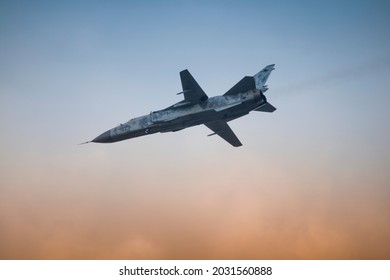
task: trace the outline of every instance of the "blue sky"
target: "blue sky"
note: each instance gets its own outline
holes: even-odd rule
[[[389,111],[390,35],[389,3],[384,1],[84,1],[0,1],[0,127],[3,132],[0,141],[0,212],[3,258],[312,258],[388,258],[390,229],[389,188],[390,144]],[[279,109],[272,114],[254,113],[229,123],[245,146],[235,150],[218,137],[207,137],[208,128],[200,126],[175,133],[159,134],[108,145],[77,145],[133,117],[166,107],[181,100],[176,94],[181,90],[179,71],[188,69],[209,96],[222,94],[245,75],[252,75],[271,62],[277,65],[269,80],[268,101]],[[94,241],[87,240],[86,236],[95,231],[100,232]],[[23,244],[25,251],[16,250],[15,243]],[[79,245],[77,251],[69,248],[71,243]],[[262,252],[252,248],[265,248]]]

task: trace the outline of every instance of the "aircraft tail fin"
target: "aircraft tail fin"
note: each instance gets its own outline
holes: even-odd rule
[[[275,64],[271,64],[262,69],[262,70],[253,76],[253,77],[255,81],[256,88],[263,91],[264,93],[267,89],[267,87],[265,84],[269,76],[274,69]]]

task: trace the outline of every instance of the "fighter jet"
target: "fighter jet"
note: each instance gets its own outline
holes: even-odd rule
[[[264,94],[269,89],[265,84],[269,76],[275,65],[273,64],[267,66],[259,72],[253,76],[246,76],[223,95],[209,98],[202,89],[187,69],[180,72],[182,91],[177,94],[184,94],[185,99],[165,109],[151,112],[150,114],[134,118],[107,131],[88,142],[103,143],[110,143],[160,132],[175,132],[189,127],[203,124],[214,132],[207,136],[218,135],[235,147],[242,146],[240,141],[229,126],[227,122],[243,116],[247,114],[251,111],[270,112],[274,112],[276,108],[269,104]]]

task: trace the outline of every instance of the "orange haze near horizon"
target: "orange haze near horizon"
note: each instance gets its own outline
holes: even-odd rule
[[[29,172],[9,183],[3,191],[0,200],[1,229],[0,234],[0,259],[389,259],[390,239],[389,208],[386,197],[388,193],[383,182],[381,191],[373,193],[358,185],[348,183],[348,178],[339,178],[338,183],[315,174],[304,178],[294,177],[295,182],[290,182],[292,174],[298,170],[291,166],[292,171],[274,170],[272,166],[258,170],[252,162],[256,159],[246,156],[238,156],[246,168],[241,169],[217,159],[210,160],[206,167],[209,173],[197,175],[200,168],[200,162],[188,165],[188,171],[178,166],[177,180],[170,180],[163,174],[171,168],[167,166],[149,174],[141,169],[147,170],[149,164],[146,162],[135,168],[127,168],[125,157],[123,166],[115,171],[96,171],[86,166],[78,166],[73,170],[57,163],[55,174],[41,174],[42,170],[32,167]],[[218,171],[218,164],[227,169]],[[30,182],[29,187],[23,184],[26,179]],[[97,165],[104,165],[101,157]],[[64,180],[57,180],[60,173]],[[48,176],[43,182],[41,176]],[[128,175],[133,170],[133,176]]]

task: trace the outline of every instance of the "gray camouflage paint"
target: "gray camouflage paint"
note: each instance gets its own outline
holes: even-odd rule
[[[179,102],[165,109],[157,111],[152,111],[150,114],[134,118],[123,124],[121,124],[103,133],[90,142],[109,143],[160,132],[174,132],[189,127],[217,121],[227,122],[247,114],[251,111],[268,103],[263,93],[268,89],[265,83],[268,77],[273,69],[274,65],[269,65],[254,76],[252,82],[255,88],[244,92],[235,92],[209,98],[204,101],[190,103],[185,100]],[[218,134],[223,131],[213,131]]]

